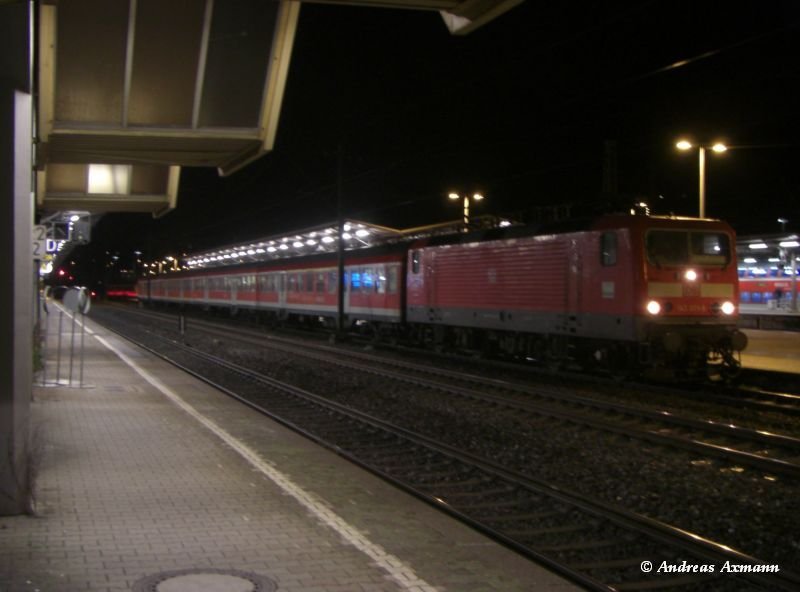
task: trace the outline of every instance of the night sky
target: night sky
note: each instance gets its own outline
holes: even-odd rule
[[[674,144],[679,135],[710,143],[719,139],[739,148],[707,159],[707,216],[728,219],[740,234],[780,231],[779,215],[791,219],[786,229],[800,231],[800,30],[800,2],[756,2],[674,1],[574,3],[528,1],[465,38],[451,36],[437,13],[303,4],[274,152],[226,179],[210,169],[183,169],[177,210],[156,221],[145,215],[106,215],[94,228],[92,245],[75,253],[143,250],[147,258],[204,249],[335,220],[340,159],[344,215],[398,228],[458,219],[460,208],[446,197],[449,190],[484,192],[486,198],[473,212],[529,219],[537,207],[571,203],[575,213],[592,211],[607,203],[624,210],[635,201],[647,201],[655,213],[697,215],[697,154],[676,151]],[[603,193],[605,146],[614,145],[616,194]]]

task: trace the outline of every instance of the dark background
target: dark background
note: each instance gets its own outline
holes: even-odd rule
[[[84,267],[98,266],[107,254],[118,253],[123,259],[136,248],[148,259],[213,247],[328,222],[336,218],[337,179],[341,179],[344,216],[399,228],[457,219],[461,208],[447,199],[448,191],[482,191],[486,197],[472,212],[529,219],[537,207],[570,203],[577,214],[607,205],[626,211],[634,201],[647,201],[653,213],[697,215],[698,153],[681,153],[673,147],[679,135],[710,143],[719,139],[739,148],[707,158],[707,216],[728,219],[740,234],[780,231],[779,215],[790,219],[787,230],[799,230],[800,84],[800,3],[760,1],[541,2],[529,0],[467,37],[452,37],[437,13],[303,4],[274,152],[226,179],[210,169],[183,169],[177,210],[156,221],[146,215],[106,215],[94,226],[92,244],[76,251],[73,257]],[[604,166],[612,185],[604,192]]]

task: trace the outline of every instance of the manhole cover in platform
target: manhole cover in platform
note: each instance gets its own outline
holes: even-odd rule
[[[143,578],[135,583],[133,587],[133,592],[273,592],[276,588],[275,582],[257,574],[232,570],[196,569],[175,571],[164,572]]]

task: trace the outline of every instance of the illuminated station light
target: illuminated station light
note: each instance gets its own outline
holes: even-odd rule
[[[782,233],[769,236],[753,237],[746,238],[740,237],[737,243],[737,250],[739,258],[738,270],[740,277],[772,277],[785,280],[800,276],[800,237],[796,234],[786,234]]]
[[[196,254],[186,259],[187,265],[193,269],[224,264],[255,262],[306,254],[334,252],[338,249],[338,227],[327,225],[285,235],[276,235],[243,244],[238,244]],[[343,224],[344,231],[342,235],[345,250],[349,250],[371,246],[403,235],[400,231],[376,225],[355,221],[347,221]]]

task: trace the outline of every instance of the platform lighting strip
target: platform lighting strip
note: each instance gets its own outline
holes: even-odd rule
[[[186,259],[185,264],[191,269],[270,260],[299,255],[335,251],[338,247],[338,228],[328,227],[297,234],[275,237],[201,253]],[[343,237],[346,249],[351,250],[370,246],[375,243],[375,239],[381,238],[381,231],[363,223],[345,223]]]
[[[230,246],[197,254],[185,259],[181,268],[185,270],[270,260],[306,254],[334,252],[338,247],[338,226],[322,226],[289,235],[279,235],[239,245]],[[451,234],[462,229],[463,222],[449,222],[411,229],[399,230],[372,224],[350,220],[345,222],[343,236],[346,250],[354,250],[392,241],[397,239],[410,240],[442,234]],[[514,222],[492,216],[477,216],[475,220],[475,226],[486,228],[512,226]]]

